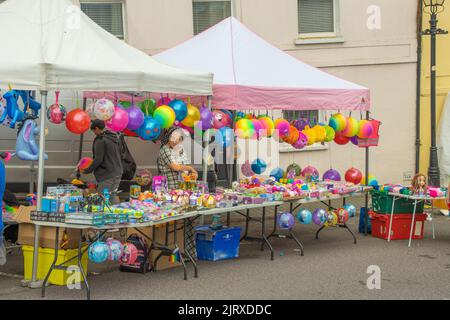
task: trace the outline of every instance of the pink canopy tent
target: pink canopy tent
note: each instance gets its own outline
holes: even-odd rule
[[[155,60],[178,67],[214,73],[213,96],[213,106],[233,110],[252,109],[314,110],[370,110],[370,91],[366,88],[331,75],[304,63],[265,41],[233,17],[230,17],[198,35],[181,44],[154,56]]]

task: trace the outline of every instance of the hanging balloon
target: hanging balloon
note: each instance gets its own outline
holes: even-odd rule
[[[213,112],[213,128],[218,130],[219,129],[226,126],[230,126],[231,124],[231,119],[229,115],[222,111],[216,110],[214,111]]]
[[[252,122],[249,120],[244,118],[239,120],[238,120],[235,125],[235,132],[236,136],[242,139],[245,139],[253,137],[255,133],[255,129]]]
[[[328,211],[327,214],[326,219],[325,226],[330,227],[332,226],[336,226],[338,222],[338,217],[336,213],[332,211]]]
[[[158,138],[161,132],[161,128],[159,122],[153,118],[151,117],[146,117],[141,127],[138,129],[137,134],[144,140],[154,140]]]
[[[346,204],[345,206],[344,204],[344,208],[348,213],[350,218],[351,217],[355,217],[357,208],[352,204]]]
[[[327,220],[327,211],[321,208],[317,208],[319,209],[315,209],[312,215],[312,219],[315,224],[320,226],[324,224]]]
[[[161,99],[159,99],[156,106],[159,107],[164,105],[168,105],[171,101],[171,100],[168,96],[166,97],[161,97]]]
[[[95,263],[101,263],[107,260],[110,255],[110,250],[108,245],[105,242],[99,241],[94,242],[89,248],[88,252],[88,256],[91,261]]]
[[[259,158],[252,162],[251,168],[253,172],[257,174],[261,174],[264,173],[267,167],[267,165],[265,161]]]
[[[293,121],[292,120],[292,125],[298,129],[296,130],[300,130],[300,131],[304,130],[307,125],[309,125],[309,121],[306,119],[301,118]]]
[[[317,180],[319,176],[319,172],[318,171],[315,167],[311,166],[307,166],[302,170],[301,175],[307,182],[315,181]]]
[[[260,131],[265,130],[265,129],[264,125],[257,119],[252,119],[250,120],[252,123],[255,131],[254,138],[259,139],[262,132]]]
[[[350,138],[350,141],[353,145],[358,146],[358,137],[356,136],[354,136]]]
[[[78,108],[68,112],[66,119],[66,126],[69,131],[75,134],[82,134],[89,130],[91,121],[88,114],[84,111]]]
[[[334,140],[335,142],[336,143],[340,145],[344,145],[348,143],[349,142],[349,138],[345,137],[341,132],[336,132]]]
[[[304,208],[303,208],[298,211],[297,216],[298,221],[302,224],[310,224],[312,221],[312,214],[308,209]]]
[[[343,135],[349,138],[353,137],[353,136],[357,135],[357,134],[359,130],[359,125],[358,121],[354,118],[352,117],[348,117],[347,120],[345,129],[342,132]]]
[[[114,114],[114,103],[111,101],[105,98],[101,99],[99,99],[95,104],[94,109],[94,113],[96,118],[104,121],[111,119]]]
[[[200,121],[201,116],[200,113],[199,109],[195,106],[191,104],[188,104],[187,107],[187,114],[186,118],[182,121],[180,122],[184,125],[192,128],[195,124],[196,122]]]
[[[345,174],[345,180],[350,183],[359,184],[362,180],[363,176],[361,171],[353,167],[349,169],[348,169]]]
[[[128,123],[129,119],[127,111],[119,107],[115,107],[115,109],[113,117],[109,120],[105,122],[107,128],[112,131],[115,132],[120,132],[127,128]]]
[[[156,109],[156,101],[153,99],[146,99],[140,103],[140,108],[146,118],[146,116],[151,116],[154,112]]]
[[[275,128],[278,132],[278,135],[281,139],[284,135],[285,136],[289,135],[291,126],[290,125],[288,121],[284,119],[276,119],[274,123]]]
[[[60,124],[65,121],[67,114],[66,108],[62,105],[58,104],[52,104],[47,110],[47,118],[51,123],[56,124]]]
[[[127,128],[130,130],[137,130],[143,124],[145,116],[141,109],[136,106],[132,106],[125,110],[128,114],[128,123]]]
[[[317,125],[312,128],[313,132],[314,131],[316,139],[316,142],[325,142],[327,135],[326,131],[325,126],[319,125]]]
[[[182,121],[186,118],[187,114],[187,107],[186,103],[181,100],[175,99],[176,100],[172,100],[168,105],[169,106],[174,110],[176,116],[176,120],[178,121]]]
[[[362,139],[363,139],[367,138],[371,136],[373,132],[373,126],[371,122],[367,120],[360,120],[359,123],[359,130],[357,134],[358,137]]]
[[[168,106],[167,105],[163,105],[161,106],[160,106],[154,111],[153,116],[154,119],[159,122],[160,126],[160,127],[165,129],[169,128],[174,124],[176,116],[174,110]]]
[[[337,219],[340,224],[343,224],[347,222],[349,218],[349,213],[346,209],[342,208],[339,208],[337,212]]]
[[[273,169],[270,173],[270,177],[272,177],[276,179],[278,181],[283,178],[284,174],[284,170],[278,167],[278,168]]]
[[[252,170],[251,166],[248,160],[241,166],[241,171],[244,176],[249,177],[253,176],[255,174]]]
[[[278,215],[278,226],[282,229],[291,229],[294,227],[295,223],[295,219],[293,215],[289,212],[285,212]]]
[[[125,136],[136,137],[138,137],[138,134],[134,131],[128,130],[130,129],[125,128],[123,132]]]
[[[286,172],[294,171],[294,175],[296,176],[300,176],[301,174],[301,168],[298,164],[294,163],[291,164],[287,167]]]
[[[333,169],[328,169],[323,175],[323,180],[341,181],[341,177],[339,172],[338,171]]]
[[[274,123],[270,117],[266,116],[263,116],[258,118],[263,127],[263,129],[264,130],[260,131],[260,137],[264,137],[263,136],[267,137],[271,137],[275,128]]]
[[[213,127],[213,118],[214,116],[212,112],[209,108],[205,107],[202,107],[200,110],[200,125],[202,129],[203,130],[207,130]]]
[[[335,136],[335,132],[333,128],[329,126],[325,126],[326,136],[324,141],[326,142],[330,142],[334,140]]]
[[[332,115],[329,121],[329,126],[331,127],[337,132],[344,130],[346,126],[347,122],[345,116],[340,113],[339,113]]]
[[[95,103],[92,103],[88,104],[86,108],[86,112],[87,112],[91,120],[97,119],[95,115],[95,111],[94,113],[95,107]]]

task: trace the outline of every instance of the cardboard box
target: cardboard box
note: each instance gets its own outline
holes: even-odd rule
[[[181,262],[171,263],[168,256],[163,256],[158,260],[157,267],[157,271],[159,271],[167,269],[182,266]],[[160,244],[164,244],[166,236],[166,224],[162,224],[155,227],[155,241]],[[181,223],[177,223],[177,228],[181,228],[177,232],[177,242],[179,247],[183,252],[184,246],[184,231]],[[173,247],[174,241],[173,224],[169,224],[169,230],[170,230],[168,242],[170,247]],[[152,227],[148,227],[144,228],[139,228],[140,231],[151,238],[153,237]],[[159,250],[152,250],[150,260],[153,261],[156,259],[160,252]],[[141,235],[135,228],[129,228],[127,232],[127,237],[133,233]],[[149,239],[146,239],[149,246],[150,246],[151,242]]]
[[[20,206],[16,215],[16,220],[19,224],[18,238],[17,243],[23,245],[34,246],[34,238],[35,226],[30,219],[30,215],[32,211],[36,210],[36,207],[32,206]],[[77,249],[80,236],[80,231],[76,229],[60,228],[59,231],[59,235],[60,249],[73,249]],[[55,227],[48,227],[40,227],[39,238],[39,247],[46,248],[54,248],[56,233]],[[68,240],[64,247],[62,248],[61,245],[65,232],[67,234]]]

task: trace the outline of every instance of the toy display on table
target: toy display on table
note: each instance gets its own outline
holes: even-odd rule
[[[411,186],[406,186],[398,184],[384,184],[379,187],[379,191],[388,193],[392,193],[394,194],[411,196],[427,198],[442,198],[447,197],[448,189],[443,187],[434,187],[426,186],[423,181],[423,177],[421,179],[419,174],[415,182],[414,180]],[[413,191],[417,189],[419,191]],[[417,187],[412,186],[414,185]]]

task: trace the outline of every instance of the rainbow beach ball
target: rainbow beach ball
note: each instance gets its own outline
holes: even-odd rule
[[[363,138],[361,139],[367,138],[371,136],[373,132],[373,127],[371,122],[367,120],[360,120],[359,123],[359,130],[357,134],[358,138]]]
[[[347,120],[346,120],[345,116],[340,113],[337,113],[332,116],[329,121],[329,126],[333,128],[336,131],[341,131],[345,129],[347,124]]]
[[[326,142],[330,142],[334,140],[335,136],[335,132],[333,128],[332,127],[327,125],[327,126],[324,127],[326,132],[326,136],[324,141]]]
[[[352,117],[348,117],[347,119],[347,123],[345,128],[342,132],[343,135],[349,138],[356,136],[359,130],[359,121]]]
[[[263,126],[263,131],[260,132],[260,136],[263,137],[263,136],[270,137],[272,136],[275,126],[273,121],[270,117],[266,116],[261,116],[263,117],[259,117],[258,119]]]
[[[244,118],[238,120],[235,125],[235,132],[238,137],[242,139],[252,138],[255,134],[255,129],[253,124],[252,121]]]
[[[155,110],[153,114],[153,118],[159,123],[161,128],[165,128],[166,129],[171,127],[175,121],[176,117],[175,111],[170,107],[166,105],[162,105]]]

